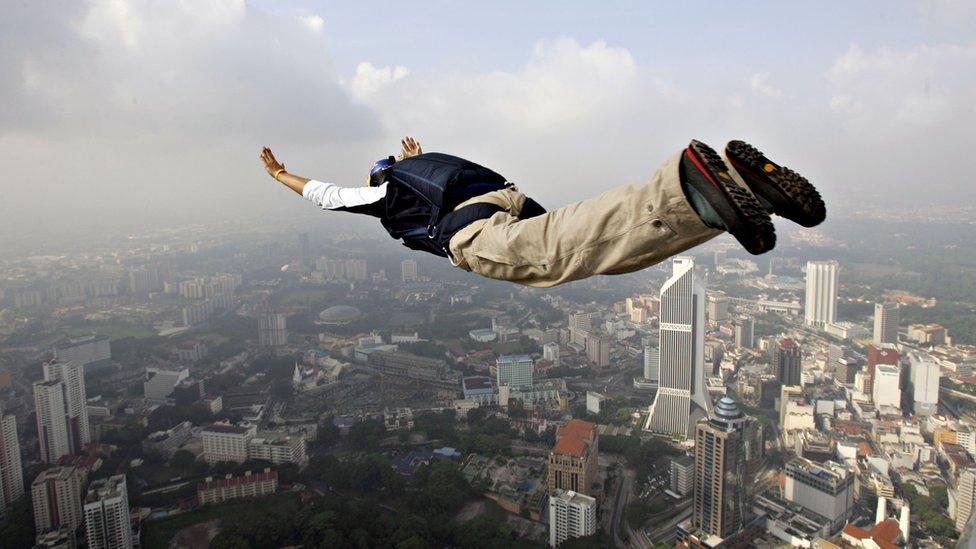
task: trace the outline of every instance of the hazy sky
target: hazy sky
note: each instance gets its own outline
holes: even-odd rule
[[[825,192],[829,205],[868,199],[882,204],[953,203],[976,200],[971,163],[976,111],[976,1],[790,3],[756,2],[402,2],[397,3],[239,0],[80,1],[0,0],[0,230],[5,236],[192,222],[235,215],[265,217],[269,222],[312,208],[267,178],[258,161],[259,146],[270,145],[292,172],[347,185],[360,185],[374,159],[394,153],[397,139],[405,133],[420,137],[426,149],[459,154],[498,170],[550,208],[650,175],[660,161],[696,136],[718,148],[731,138],[746,138],[810,176]],[[348,214],[323,214],[323,225],[343,222]]]

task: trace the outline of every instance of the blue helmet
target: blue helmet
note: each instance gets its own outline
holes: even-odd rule
[[[389,156],[389,157],[376,161],[370,170],[367,180],[367,186],[372,187],[381,185],[385,179],[385,170],[393,165],[396,161],[393,156]]]

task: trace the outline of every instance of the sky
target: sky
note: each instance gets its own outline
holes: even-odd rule
[[[967,0],[828,2],[351,2],[243,0],[0,0],[0,234],[54,236],[86,231],[126,231],[239,217],[275,223],[313,208],[267,177],[258,160],[259,147],[270,146],[290,172],[347,186],[360,185],[374,160],[395,153],[400,136],[415,135],[427,150],[457,154],[495,169],[551,209],[622,184],[646,180],[660,163],[696,137],[720,149],[728,139],[746,139],[807,176],[824,192],[830,210],[863,202],[895,208],[976,201],[969,160],[976,121],[976,4]],[[350,214],[323,213],[321,231]]]

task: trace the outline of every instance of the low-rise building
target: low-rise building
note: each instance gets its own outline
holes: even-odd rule
[[[266,468],[263,472],[254,474],[249,471],[241,476],[226,475],[223,479],[216,479],[208,476],[203,483],[197,485],[197,500],[199,505],[218,504],[235,499],[258,497],[275,493],[278,486],[278,477],[276,471]]]

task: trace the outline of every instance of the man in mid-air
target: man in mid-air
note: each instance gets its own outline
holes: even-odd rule
[[[757,149],[739,140],[727,143],[724,158],[707,145],[696,140],[664,162],[648,182],[617,187],[598,196],[548,212],[498,173],[467,160],[440,153],[423,153],[419,142],[407,136],[397,159],[391,156],[375,163],[363,188],[347,188],[290,174],[267,147],[260,154],[269,175],[323,209],[346,211],[376,216],[391,235],[408,247],[448,258],[454,266],[488,277],[536,287],[548,287],[600,274],[621,274],[640,270],[674,256],[727,231],[756,256],[774,248],[776,238],[770,214],[777,214],[809,228],[825,220],[825,206],[816,188],[796,172],[772,162]]]

